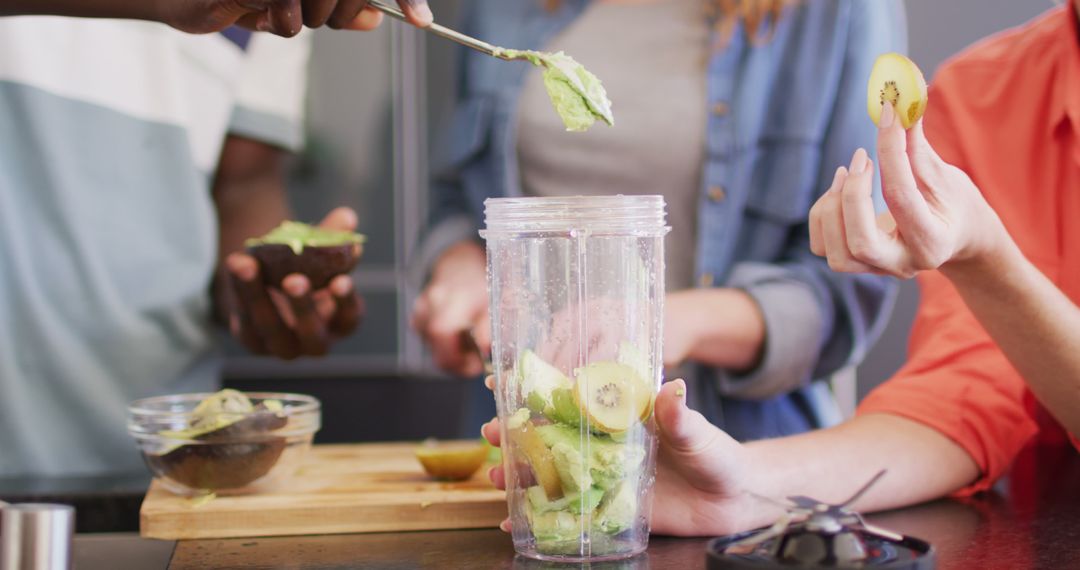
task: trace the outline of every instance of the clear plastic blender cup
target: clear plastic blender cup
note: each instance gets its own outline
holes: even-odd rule
[[[508,499],[515,549],[525,556],[546,560],[593,561],[631,557],[647,548],[655,466],[656,433],[652,417],[654,399],[660,383],[664,285],[665,204],[661,196],[608,196],[595,197],[487,199],[485,231],[487,246],[497,406],[502,428]]]

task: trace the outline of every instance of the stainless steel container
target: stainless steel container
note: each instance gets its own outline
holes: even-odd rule
[[[72,566],[72,548],[75,523],[75,508],[65,505],[28,503],[29,504],[0,505],[0,570],[69,570]]]

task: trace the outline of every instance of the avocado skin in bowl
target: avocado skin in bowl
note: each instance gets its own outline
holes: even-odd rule
[[[248,253],[258,260],[264,283],[271,287],[280,288],[283,280],[290,274],[298,273],[307,277],[311,283],[312,290],[326,288],[334,277],[351,272],[358,263],[362,250],[363,236],[352,232],[329,230],[298,222],[286,221],[266,235],[245,242]]]
[[[151,471],[163,473],[169,478],[194,489],[223,490],[243,487],[266,475],[277,462],[286,446],[286,438],[269,435],[272,431],[282,428],[288,423],[285,417],[270,413],[264,409],[255,408],[259,413],[227,426],[193,438],[200,443],[183,445],[162,455],[143,455]]]

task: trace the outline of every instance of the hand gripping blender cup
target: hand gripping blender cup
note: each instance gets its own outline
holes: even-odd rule
[[[656,430],[651,411],[660,383],[664,285],[665,204],[661,196],[607,196],[595,197],[487,199],[485,239],[487,246],[497,407],[501,422],[508,497],[515,549],[526,557],[559,561],[594,561],[627,558],[647,548],[655,468]]]

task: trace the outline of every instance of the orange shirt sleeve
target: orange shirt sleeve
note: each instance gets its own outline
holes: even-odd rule
[[[859,413],[888,413],[908,418],[933,428],[956,442],[975,460],[981,472],[981,478],[959,493],[966,494],[986,489],[1006,471],[1023,446],[1038,432],[1038,426],[1025,405],[1026,384],[971,312],[950,282],[939,272],[925,272],[919,276],[921,302],[910,337],[908,362],[894,377],[874,391],[860,404]],[[945,160],[964,169],[968,169],[964,145],[965,128],[951,120],[952,96],[962,97],[963,87],[949,74],[942,74],[931,90],[931,103],[924,121],[928,139]]]
[[[938,272],[927,272],[918,277],[922,298],[910,340],[908,362],[895,376],[870,394],[859,407],[859,414],[888,413],[911,419],[937,430],[964,448],[977,464],[981,473],[980,479],[959,493],[967,494],[987,489],[1006,471],[1021,449],[1038,430],[1035,420],[1028,414],[1024,403],[1025,383],[972,314],[950,282]]]

